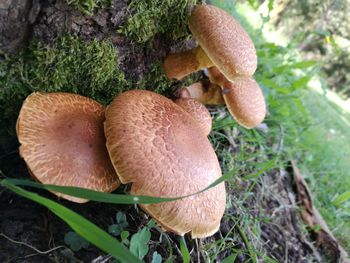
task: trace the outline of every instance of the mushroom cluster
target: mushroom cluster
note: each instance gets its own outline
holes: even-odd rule
[[[17,133],[20,144],[20,155],[25,161],[31,175],[41,183],[65,186],[74,186],[106,192],[114,191],[121,183],[132,183],[131,194],[161,197],[178,197],[192,194],[203,190],[221,176],[221,169],[215,153],[207,137],[211,129],[211,117],[206,107],[194,99],[179,99],[174,102],[161,95],[149,91],[133,90],[121,94],[105,109],[95,101],[76,94],[60,93],[32,93],[24,102],[17,121]],[[225,209],[226,195],[224,182],[204,192],[178,201],[140,206],[149,214],[165,229],[181,235],[190,232],[193,238],[210,236],[217,231]],[[87,201],[76,197],[54,193],[60,197],[79,203]]]
[[[221,103],[217,91],[219,85],[222,96],[231,114],[243,126],[247,128],[253,128],[263,121],[266,114],[266,110],[265,101],[260,87],[252,77],[257,67],[257,60],[256,51],[253,43],[248,34],[234,18],[221,9],[210,5],[199,5],[194,8],[190,17],[189,24],[189,28],[197,40],[199,45],[192,50],[175,54],[171,54],[164,60],[164,69],[168,78],[179,80],[191,73],[205,68],[209,68],[209,78],[213,85],[207,86],[215,91],[202,93],[203,97],[197,92],[193,91],[201,87],[194,87],[179,93],[185,97],[198,98],[205,103]],[[215,95],[215,98],[208,96],[211,94]],[[192,97],[193,92],[197,96]]]
[[[265,115],[265,100],[259,87],[252,77],[257,67],[257,59],[254,46],[247,33],[234,19],[222,10],[208,5],[196,6],[190,18],[190,29],[197,39],[200,45],[193,50],[168,56],[164,63],[166,75],[172,79],[180,79],[194,71],[208,67],[210,82],[202,81],[180,91],[180,98],[174,101],[153,92],[141,90],[133,90],[125,92],[118,96],[105,108],[94,100],[79,95],[66,93],[32,93],[24,102],[19,115],[16,128],[20,147],[20,154],[26,163],[30,174],[41,183],[65,186],[74,186],[106,192],[111,192],[121,184],[131,183],[131,194],[160,197],[168,197],[191,196],[176,201],[153,204],[141,204],[141,208],[154,218],[164,229],[181,235],[190,232],[193,238],[197,238],[210,236],[218,230],[226,206],[226,194],[224,182],[200,193],[221,176],[221,169],[215,152],[207,137],[211,130],[212,123],[210,114],[202,103],[227,104],[229,111],[244,127],[252,128],[262,121]],[[60,197],[79,203],[88,201],[77,197],[55,193]]]

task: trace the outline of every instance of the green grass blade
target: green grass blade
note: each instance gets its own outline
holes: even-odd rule
[[[190,261],[190,254],[187,247],[186,242],[183,235],[179,239],[180,245],[180,249],[182,256],[183,263],[189,263]]]
[[[271,159],[273,160],[268,161],[257,173],[248,175],[242,178],[246,180],[251,179],[257,178],[262,174],[266,172],[268,170],[275,167],[276,163],[276,159]]]
[[[223,259],[221,263],[230,263],[235,262],[235,261],[237,257],[238,253],[234,253],[236,254],[233,254],[229,256],[224,259]]]
[[[116,258],[124,262],[137,263],[143,262],[136,257],[130,253],[128,249],[104,231],[83,217],[71,210],[49,199],[42,197],[39,195],[23,189],[14,185],[8,180],[2,180],[1,184],[17,194],[24,197],[36,202],[46,207],[63,220],[77,233],[84,238],[102,250]]]
[[[258,263],[257,257],[249,241],[248,240],[248,239],[243,230],[239,227],[237,227],[239,233],[245,244],[251,259],[253,263]]]
[[[46,185],[38,183],[32,181],[16,179],[4,179],[2,183],[9,183],[13,185],[22,186],[28,186],[41,189],[44,189],[69,195],[94,201],[102,202],[106,203],[123,204],[151,204],[165,202],[173,201],[189,197],[203,192],[227,180],[232,178],[233,170],[224,175],[219,178],[207,187],[200,191],[189,195],[171,198],[158,197],[144,196],[138,196],[117,194],[105,193],[87,189],[76,187],[71,187],[51,185]]]
[[[346,201],[350,199],[350,191],[348,191],[344,193],[337,197],[333,202],[334,205],[338,206],[345,202]]]

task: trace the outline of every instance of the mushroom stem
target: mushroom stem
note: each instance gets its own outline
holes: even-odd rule
[[[213,62],[209,58],[204,51],[200,46],[188,51],[172,54],[168,55],[165,59],[163,65],[166,76],[170,79],[180,80],[186,76],[192,73],[205,68],[213,66]]]
[[[203,104],[210,105],[225,105],[225,103],[220,86],[214,84],[207,80],[202,80],[200,81],[195,83],[187,87],[184,87],[178,90],[177,94],[179,98],[190,98],[195,99]]]
[[[258,84],[253,78],[249,77],[242,78],[238,78],[233,81],[229,81],[216,67],[213,67],[208,70],[209,76],[210,81],[218,85],[222,88],[222,93],[228,109],[231,114],[237,121],[241,125],[247,128],[254,128],[264,120],[266,113],[266,109],[265,100],[262,92]]]

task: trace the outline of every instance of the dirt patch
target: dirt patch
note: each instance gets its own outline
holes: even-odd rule
[[[268,192],[263,191],[259,193],[261,199],[260,208],[261,206],[260,215],[271,219],[267,222],[262,222],[261,226],[262,230],[262,239],[265,241],[264,246],[279,262],[309,262],[310,259],[315,258],[320,258],[320,256],[315,254],[317,249],[313,246],[311,239],[303,227],[303,223],[300,218],[299,213],[299,209],[293,187],[292,175],[283,170],[272,172],[267,176],[262,177],[264,187],[265,187]]]

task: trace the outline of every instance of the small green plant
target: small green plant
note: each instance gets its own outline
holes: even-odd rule
[[[66,233],[64,238],[64,242],[69,246],[71,250],[76,251],[78,251],[83,248],[85,249],[89,247],[89,242],[85,239],[83,238],[75,232],[69,231],[71,232]]]
[[[155,250],[152,256],[152,260],[151,263],[161,263],[162,261],[162,256],[156,251]]]
[[[130,242],[128,238],[129,238],[130,233],[127,231],[122,231],[120,235],[122,243],[127,246],[129,246]]]
[[[126,216],[123,212],[118,212],[116,215],[116,224],[109,225],[108,232],[114,236],[119,236],[123,231],[127,226],[128,228],[128,224]]]
[[[136,256],[141,259],[148,253],[149,248],[148,244],[150,240],[151,236],[151,233],[149,228],[148,227],[144,227],[138,232],[132,236],[130,242],[130,246],[129,248],[132,253]]]

